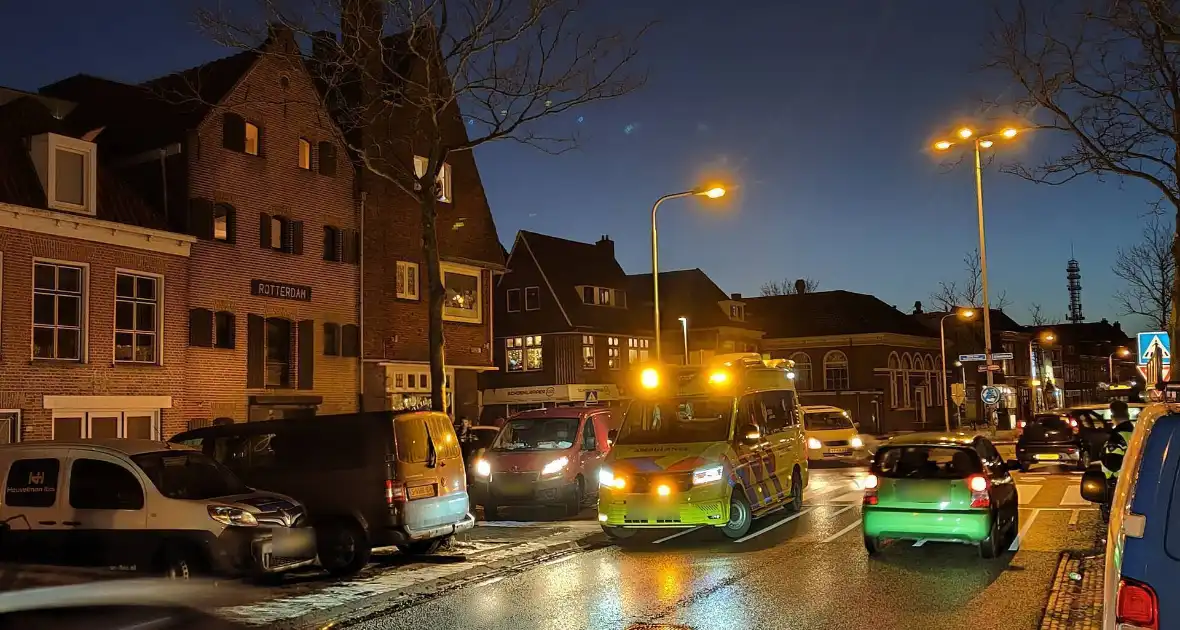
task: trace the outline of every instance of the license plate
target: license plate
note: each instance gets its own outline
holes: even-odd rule
[[[431,484],[429,485],[410,487],[408,491],[410,499],[417,499],[433,497],[436,495],[436,489],[435,485]]]
[[[829,452],[833,455],[839,456],[850,455],[852,451],[848,448],[841,448],[837,449],[833,449]]]
[[[1060,460],[1061,458],[1059,454],[1035,454],[1036,459],[1041,460]]]

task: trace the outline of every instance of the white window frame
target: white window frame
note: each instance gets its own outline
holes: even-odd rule
[[[15,415],[15,427],[11,427],[12,435],[12,443],[18,443],[22,441],[23,437],[23,414],[21,409],[0,409],[0,415],[12,414]]]
[[[51,439],[56,439],[56,418],[82,418],[82,439],[90,439],[92,432],[92,420],[95,416],[99,418],[118,416],[117,438],[126,438],[127,417],[149,416],[151,420],[151,440],[161,440],[161,409],[133,409],[135,408],[106,410],[100,409],[54,409],[52,411],[51,422]]]
[[[45,193],[48,207],[55,210],[95,216],[97,207],[97,146],[92,142],[51,133],[33,136],[30,146],[30,151]],[[57,155],[59,150],[80,154],[83,158],[83,203],[79,205],[57,199],[56,194],[57,170]]]
[[[831,350],[825,353],[822,363],[824,375],[824,391],[847,391],[851,386],[850,362],[845,352],[838,350]],[[841,388],[837,387],[829,387],[829,382],[828,375],[829,365],[834,369],[839,367],[843,367],[844,375],[845,387]],[[839,359],[836,358],[837,355],[842,358],[842,366]]]
[[[475,301],[476,305],[474,316],[467,316],[463,314],[448,313],[448,308],[444,296],[443,317],[445,321],[480,324],[483,320],[483,276],[480,268],[443,262],[440,271],[444,287],[444,293],[446,289],[446,277],[448,273],[473,277],[477,280]]]
[[[618,337],[607,336],[607,367],[611,370],[618,370],[622,368],[622,357]]]
[[[136,277],[153,278],[156,282],[155,319],[155,348],[153,360],[149,362],[132,360],[116,360],[115,355],[114,333],[117,332],[115,317],[112,315],[112,362],[121,365],[163,365],[164,301],[164,276],[160,274],[129,269],[115,268],[115,284],[112,288],[113,300],[112,306],[117,310],[117,304],[119,300],[117,293],[118,276],[122,274]],[[132,351],[134,357],[134,333]]]
[[[438,201],[450,204],[453,200],[452,195],[452,172],[451,165],[444,161],[440,168],[436,180],[438,192]],[[420,178],[424,175],[428,165],[429,160],[425,157],[414,155],[414,168],[415,176]],[[419,185],[415,182],[416,189]]]
[[[90,263],[44,258],[33,258],[30,268],[30,320],[29,355],[33,361],[63,361],[83,363],[88,363],[89,300],[90,290]],[[32,332],[36,325],[33,320],[33,305],[36,292],[35,285],[36,263],[41,263],[59,266],[68,266],[80,268],[82,273],[81,288],[81,306],[79,340],[79,359],[40,358],[35,356],[35,346]]]
[[[796,351],[790,355],[789,359],[794,362],[794,370],[796,374],[795,383],[797,391],[811,391],[814,387],[814,378],[813,361],[808,353],[801,351]],[[806,359],[806,361],[799,361],[795,359],[800,356]],[[800,377],[805,371],[807,375],[805,379]]]
[[[505,303],[506,312],[521,312],[523,309],[523,291],[519,288],[514,288],[506,290]],[[517,308],[511,308],[511,298],[514,291],[518,297],[517,302]]]
[[[524,311],[540,311],[540,299],[539,297],[540,293],[539,286],[529,286],[524,288],[522,297],[523,299],[522,306]],[[533,308],[529,308],[528,301],[528,295],[530,290],[534,292],[536,299],[535,298],[536,303]]]
[[[512,373],[536,372],[542,371],[544,367],[542,335],[522,335],[505,338],[505,372]],[[536,367],[529,367],[528,352],[530,348],[542,349],[540,361]],[[517,350],[521,352],[520,369],[511,369],[508,352]]]
[[[406,261],[396,261],[396,268],[395,294],[397,298],[402,299],[414,300],[416,301],[420,299],[420,268],[418,263]],[[408,274],[411,267],[414,271],[414,282],[411,290]],[[400,282],[403,288],[398,291],[396,282]]]

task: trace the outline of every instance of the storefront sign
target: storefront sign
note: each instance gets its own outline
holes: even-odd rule
[[[583,403],[593,396],[597,401],[618,400],[620,396],[617,384],[576,384],[574,385],[553,385],[489,389],[483,391],[483,404],[507,404],[561,402],[574,402]]]
[[[296,285],[260,280],[251,280],[251,294],[258,296],[309,302],[311,301],[312,291],[311,287],[300,285]]]

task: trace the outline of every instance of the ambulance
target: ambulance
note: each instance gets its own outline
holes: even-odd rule
[[[754,519],[778,509],[800,510],[808,478],[807,449],[802,412],[794,386],[793,362],[764,359],[755,352],[717,355],[708,365],[686,367],[652,366],[641,370],[639,387],[624,416],[611,451],[599,473],[598,518],[605,534],[612,539],[630,538],[640,529],[714,527],[733,540],[747,535]]]

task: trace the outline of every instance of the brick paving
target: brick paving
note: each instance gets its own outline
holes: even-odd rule
[[[1073,552],[1064,552],[1061,556],[1051,589],[1047,606],[1040,628],[1044,630],[1100,630],[1102,626],[1104,555]]]

